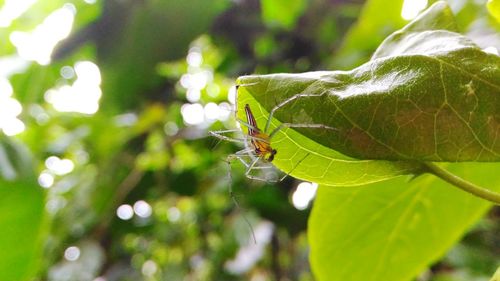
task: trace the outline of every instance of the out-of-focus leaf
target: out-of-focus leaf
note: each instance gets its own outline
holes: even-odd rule
[[[142,93],[150,91],[158,87],[164,79],[157,74],[156,67],[161,61],[173,60],[186,56],[190,42],[204,32],[208,31],[214,18],[227,7],[229,1],[225,0],[210,1],[198,0],[174,0],[172,1],[147,1],[132,9],[123,26],[123,30],[114,36],[123,43],[115,46],[112,52],[106,53],[101,66],[103,74],[103,92],[107,94],[103,95],[103,107],[113,107],[120,106],[126,108],[136,104]],[[157,95],[166,95],[162,92]]]
[[[264,22],[271,26],[276,25],[289,29],[294,27],[298,19],[303,12],[308,2],[304,0],[261,0],[262,16]]]
[[[320,186],[309,223],[309,239],[311,247],[311,262],[313,270],[318,280],[341,281],[364,281],[368,280],[401,281],[411,280],[433,262],[440,258],[488,209],[490,204],[461,191],[434,177],[426,175],[413,180],[409,183],[403,178],[356,188],[333,188],[325,186]],[[446,168],[453,172],[463,175],[474,182],[500,191],[500,178],[496,175],[500,165],[487,163],[475,164],[452,164]]]
[[[487,4],[488,9],[491,15],[500,23],[500,0],[489,0]]]
[[[336,68],[342,69],[355,67],[366,61],[384,38],[392,32],[403,26],[406,22],[401,16],[401,12],[403,4],[403,0],[368,0],[365,4],[356,24],[349,30],[340,48],[335,55],[335,59],[332,64]]]
[[[500,266],[496,271],[491,280],[489,281],[500,281]]]
[[[25,146],[18,142],[4,136],[0,136],[0,177],[7,180],[12,180],[19,179],[25,177],[32,177],[34,172],[33,167],[31,156],[29,152]]]
[[[44,199],[45,197],[43,191],[36,181],[34,174],[32,159],[28,150],[20,143],[5,137],[0,137],[0,215],[0,230],[0,250],[0,280],[15,281],[32,280],[40,264],[40,257],[43,238],[46,234]]]

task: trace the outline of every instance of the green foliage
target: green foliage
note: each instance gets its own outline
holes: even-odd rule
[[[273,112],[269,133],[282,129],[270,142],[278,152],[273,163],[285,173],[321,184],[309,223],[309,236],[312,266],[318,280],[411,280],[429,264],[439,258],[488,210],[489,204],[458,190],[432,176],[421,176],[408,183],[408,179],[402,178],[380,183],[374,182],[405,174],[420,174],[418,161],[499,161],[500,150],[495,140],[500,128],[496,122],[500,101],[500,57],[486,53],[465,37],[455,32],[456,26],[448,5],[438,2],[401,30],[388,37],[375,52],[371,61],[351,71],[313,72],[298,74],[279,74],[246,76],[238,78],[238,118],[245,119],[243,106],[250,104],[260,129],[265,128],[269,113]],[[491,177],[500,165],[462,164],[451,169],[495,190],[499,190],[499,178]],[[299,128],[282,128],[280,124],[292,124]],[[372,183],[368,186],[352,188],[346,186]],[[335,129],[311,126],[311,124],[323,124]],[[385,161],[364,160],[380,159]]]
[[[31,180],[19,180],[11,182],[4,181],[0,181],[0,211],[2,215],[0,218],[0,226],[2,230],[0,233],[0,246],[2,250],[0,257],[0,279],[7,281],[30,281],[36,273],[41,263],[40,256],[44,240],[47,233],[44,210],[44,193],[32,178]]]
[[[488,9],[492,16],[495,17],[498,22],[500,22],[500,1],[496,0],[489,0],[487,4]]]
[[[357,66],[367,61],[367,60],[383,39],[393,31],[403,26],[405,23],[401,16],[401,12],[403,4],[402,0],[369,0],[365,3],[356,23],[350,29],[340,47],[337,54],[334,58],[332,63],[335,68],[345,69]]]
[[[236,160],[230,167],[222,160],[242,147],[208,137],[208,131],[234,129],[232,89],[237,76],[255,73],[295,73],[325,69],[356,69],[345,72],[323,72],[327,77],[339,79],[338,85],[317,83],[317,72],[301,75],[246,76],[240,80],[239,104],[249,103],[263,129],[272,107],[285,98],[320,86],[349,96],[348,87],[368,89],[403,77],[408,84],[387,86],[399,99],[382,91],[377,98],[368,93],[365,101],[357,96],[318,103],[318,99],[301,99],[276,111],[270,128],[280,125],[278,120],[299,123],[331,121],[332,125],[353,129],[344,118],[334,122],[335,106],[350,109],[349,116],[358,118],[362,128],[406,149],[422,140],[408,128],[424,129],[423,115],[405,116],[408,142],[379,128],[393,127],[395,118],[384,127],[382,115],[370,105],[373,100],[383,108],[383,99],[406,102],[403,91],[434,87],[435,99],[413,101],[428,110],[443,97],[441,82],[458,92],[449,94],[456,98],[475,91],[456,112],[466,113],[477,97],[489,94],[492,98],[478,99],[472,115],[459,115],[473,123],[479,140],[492,143],[485,116],[499,114],[493,94],[498,94],[498,59],[479,50],[500,45],[492,31],[499,28],[482,3],[473,0],[451,3],[460,29],[454,26],[451,13],[444,8],[429,21],[422,18],[387,39],[370,62],[373,52],[389,34],[406,25],[400,14],[403,1],[364,1],[172,0],[125,1],[119,0],[59,0],[34,1],[0,32],[0,281],[135,280],[331,280],[349,272],[381,280],[425,273],[420,279],[436,281],[489,280],[498,264],[499,226],[498,208],[480,218],[490,206],[428,175],[409,178],[421,172],[422,165],[404,158],[359,160],[359,153],[370,153],[369,146],[353,152],[352,145],[339,152],[329,145],[332,140],[339,142],[338,133],[324,129],[285,129],[273,136],[273,145],[278,151],[274,164],[297,178],[322,183],[311,217],[310,206],[297,203],[308,184],[290,177],[277,184],[245,179],[245,167]],[[465,164],[445,166],[451,171],[494,190],[498,188],[495,164]],[[49,51],[48,40],[70,25],[61,25],[52,12],[64,10],[66,19],[74,15],[71,34],[54,48],[50,64],[39,65],[28,53]],[[468,58],[473,77],[437,61],[447,59],[453,64]],[[100,97],[98,112],[78,113],[88,102],[87,97]],[[5,6],[31,2],[0,0],[0,25],[5,25]],[[8,128],[16,118],[25,125],[14,135]],[[42,29],[44,22],[52,22],[48,33],[31,37],[32,32]],[[419,72],[413,74],[401,67],[405,56],[412,59],[408,69]],[[428,75],[443,66],[444,79]],[[379,130],[364,127],[371,116]],[[269,84],[251,84],[256,78],[273,80]],[[71,109],[56,106],[55,102],[73,102]],[[463,128],[450,127],[449,136],[457,136]],[[256,175],[277,173],[275,169],[253,171]],[[454,156],[467,157],[475,153],[465,149]],[[489,72],[493,87],[481,83]],[[248,221],[259,241],[254,245]],[[456,144],[468,139],[462,136],[452,139]],[[384,80],[372,78],[369,67]],[[31,38],[23,46],[16,38]],[[431,29],[447,29],[449,32],[425,31]],[[400,109],[412,109],[407,101]],[[480,58],[483,67],[475,71]],[[426,90],[421,97],[433,97]],[[228,195],[231,183],[234,198]],[[486,150],[479,157],[489,157]],[[447,152],[445,143],[439,149]]]
[[[263,21],[267,24],[272,26],[274,25],[288,29],[294,27],[298,19],[304,10],[306,6],[306,0],[261,0],[262,12]]]
[[[336,188],[321,185],[309,222],[309,240],[311,244],[311,263],[318,280],[365,280],[370,277],[374,280],[400,281],[410,280],[424,270],[426,266],[440,258],[490,207],[489,203],[456,189],[433,176],[425,175],[412,180],[405,178],[394,179],[386,182],[359,187],[354,190],[340,187]],[[477,183],[492,187],[500,192],[500,179],[490,176],[500,168],[499,164],[467,164],[452,164],[446,168],[460,174]]]
[[[315,138],[307,137],[291,129],[282,129],[272,140],[272,145],[278,152],[273,164],[285,172],[297,178],[331,186],[354,186],[381,181],[402,175],[415,173],[421,168],[418,164],[402,161],[361,160],[349,157],[328,146],[320,144]],[[274,97],[287,93],[293,95],[295,90],[286,91],[281,88],[277,88],[270,94],[268,84],[261,81],[268,78],[277,82],[291,78],[286,85],[292,85],[300,82],[301,75],[274,75],[243,77],[238,80],[240,84],[250,86],[240,86],[238,93],[238,100],[240,108],[238,112],[240,119],[245,120],[243,105],[249,104],[260,128],[264,129],[269,114],[263,106],[254,99],[257,95],[268,93],[268,97],[273,97],[272,102],[274,102]],[[313,124],[317,122],[306,122],[293,115],[285,108],[280,116],[286,115],[297,124]],[[336,133],[323,129],[310,129],[312,133],[321,138],[325,135]],[[270,131],[280,125],[279,121],[273,119],[273,126]],[[257,80],[259,84],[251,84]],[[316,108],[310,107],[315,112]],[[310,116],[302,115],[308,118]]]
[[[499,267],[490,281],[496,281],[500,280],[500,269]]]
[[[321,145],[332,148],[348,156],[364,159],[447,161],[500,161],[500,145],[495,141],[499,128],[496,117],[500,108],[500,57],[484,52],[464,36],[443,29],[454,24],[441,18],[448,17],[449,11],[445,5],[437,4],[422,17],[388,38],[375,53],[371,61],[351,71],[316,72],[301,74],[285,74],[241,77],[238,83],[247,91],[240,93],[240,113],[243,106],[246,92],[253,96],[268,112],[281,103],[295,96],[299,98],[278,108],[273,116],[283,123],[302,124],[325,124],[337,130],[330,130],[305,128],[297,130]],[[427,22],[433,22],[429,30],[421,30]]]
[[[109,13],[122,15],[117,15],[119,22],[114,23],[116,26],[101,38],[97,38],[106,48],[102,50],[103,62],[102,66],[104,79],[103,91],[108,93],[103,99],[110,99],[106,103],[115,107],[119,106],[118,110],[132,106],[138,101],[136,93],[142,90],[153,89],[161,84],[163,79],[156,72],[156,66],[159,61],[175,60],[184,56],[191,42],[209,29],[216,16],[227,7],[228,1],[224,0],[209,1],[199,0],[174,0],[170,1],[147,1],[142,4],[124,5],[118,4],[114,7],[109,8]],[[124,43],[117,46],[112,43],[115,39]]]
[[[0,168],[2,179],[0,183],[0,226],[0,247],[2,251],[0,258],[0,280],[15,281],[32,280],[41,262],[39,258],[47,231],[47,226],[45,218],[44,204],[45,198],[44,192],[40,189],[33,176],[32,160],[26,148],[21,144],[3,137],[0,141]]]

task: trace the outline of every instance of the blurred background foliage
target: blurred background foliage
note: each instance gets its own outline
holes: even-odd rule
[[[232,184],[241,208],[230,199],[228,165],[222,160],[240,147],[207,137],[207,131],[236,127],[230,113],[234,102],[234,80],[239,75],[255,73],[292,72],[326,69],[350,69],[364,62],[387,35],[401,27],[430,3],[419,0],[237,0],[5,0],[0,2],[0,223],[0,280],[95,280],[314,280],[308,264],[307,219],[316,185],[289,179],[275,185],[247,180],[242,165],[232,165]],[[487,280],[500,261],[500,209],[496,207],[442,260],[423,273],[419,280],[448,281]],[[485,1],[455,0],[449,2],[458,19],[461,30],[482,47],[500,48],[499,24],[488,12]],[[249,221],[259,242],[254,244],[245,218]]]

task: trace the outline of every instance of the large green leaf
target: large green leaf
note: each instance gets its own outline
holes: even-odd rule
[[[446,4],[439,2],[406,28],[389,37],[380,47],[371,61],[351,71],[327,71],[296,74],[280,74],[245,76],[239,78],[239,113],[250,96],[267,112],[294,96],[298,98],[275,110],[274,121],[297,124],[323,124],[337,129],[333,130],[303,128],[294,130],[322,145],[352,157],[364,159],[439,161],[500,161],[500,143],[497,139],[500,132],[500,57],[484,52],[468,39],[460,34],[444,30],[424,30],[423,26],[430,22],[435,23],[430,28],[443,28],[455,26],[449,22],[449,9]],[[295,147],[289,151],[295,151],[300,147],[290,142],[280,148]],[[286,167],[279,159],[275,164],[286,171]],[[283,130],[283,135],[288,136],[292,130]],[[291,155],[282,153],[281,157],[288,159]]]
[[[2,250],[0,253],[0,280],[7,281],[16,281],[31,280],[35,275],[40,263],[41,250],[43,241],[42,238],[46,233],[44,221],[44,196],[43,191],[34,180],[30,181],[24,180],[12,182],[0,181],[0,230],[0,247]]]
[[[351,71],[328,71],[297,74],[281,74],[239,77],[238,118],[245,119],[244,105],[248,104],[253,111],[259,128],[263,129],[274,108],[274,113],[268,133],[283,123],[299,125],[323,124],[315,128],[284,128],[271,138],[271,145],[278,151],[273,164],[285,172],[290,172],[294,176],[323,184],[320,188],[309,223],[312,267],[318,280],[347,281],[369,280],[400,281],[409,280],[425,269],[430,263],[440,258],[489,207],[488,203],[456,189],[435,177],[424,174],[411,181],[402,177],[381,183],[374,182],[399,175],[419,173],[419,161],[500,161],[500,143],[496,140],[500,132],[500,58],[484,52],[463,35],[453,32],[456,28],[448,5],[438,2],[407,26],[386,39],[369,62]],[[450,170],[494,190],[500,190],[500,178],[494,176],[500,165],[488,163],[476,164],[467,163],[451,165]],[[372,183],[366,186],[354,188],[331,187],[326,185],[358,185],[364,183]]]
[[[42,189],[37,183],[33,173],[31,157],[23,146],[6,138],[0,138],[0,237],[0,281],[15,281],[32,280],[39,266],[43,238],[46,233],[44,218],[45,211],[44,204],[44,193]]]
[[[318,280],[341,281],[403,281],[410,280],[443,255],[464,233],[467,229],[483,215],[490,205],[486,201],[473,197],[430,175],[426,175],[417,178],[408,183],[404,178],[400,178],[356,188],[335,188],[320,186],[309,222],[308,235],[311,248],[310,258],[313,271]],[[473,164],[469,163],[452,164],[447,169],[460,174],[473,181],[500,191],[500,177],[497,176],[500,164],[484,163]]]
[[[321,184],[336,186],[352,186],[381,181],[405,174],[412,174],[418,172],[420,165],[411,162],[401,161],[361,160],[348,157],[332,149],[322,145],[317,142],[312,138],[308,138],[292,129],[286,129],[281,131],[271,139],[273,148],[278,151],[273,164],[284,172],[290,174],[294,177],[315,182]],[[269,115],[269,113],[246,91],[247,87],[243,87],[238,91],[239,95],[238,100],[239,104],[249,104],[260,128],[264,128]],[[244,120],[244,110],[239,110],[238,115],[240,119]],[[277,120],[273,120],[274,127],[281,123]],[[324,130],[320,130],[319,135],[325,134]]]

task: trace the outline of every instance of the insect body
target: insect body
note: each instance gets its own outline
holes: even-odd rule
[[[270,138],[268,134],[262,132],[258,127],[254,117],[248,104],[245,104],[245,111],[247,119],[248,127],[248,134],[250,137],[250,143],[254,151],[256,156],[268,162],[272,162],[277,152],[276,149],[272,149],[270,142]]]
[[[282,123],[274,128],[270,128],[274,113],[292,102],[296,101],[301,98],[320,97],[325,93],[317,94],[313,94],[299,93],[277,104],[270,112],[265,125],[264,130],[259,129],[258,125],[250,108],[249,104],[245,104],[246,121],[238,119],[236,109],[235,114],[236,121],[247,128],[247,134],[242,138],[234,138],[224,135],[228,133],[241,133],[241,130],[232,130],[210,131],[209,134],[222,140],[246,144],[245,148],[227,156],[226,161],[229,167],[228,171],[229,185],[229,192],[236,206],[240,206],[233,194],[231,179],[231,168],[230,163],[237,160],[243,164],[246,168],[245,176],[248,178],[268,182],[277,182],[282,180],[292,172],[309,154],[308,153],[296,163],[294,167],[284,176],[281,179],[277,178],[261,177],[251,174],[255,170],[261,171],[271,169],[275,169],[271,163],[277,154],[277,150],[272,147],[271,141],[276,134],[283,129],[290,128],[305,128],[321,130],[337,130],[324,124],[302,124]],[[245,220],[251,229],[253,228],[245,217]]]

